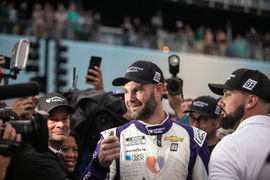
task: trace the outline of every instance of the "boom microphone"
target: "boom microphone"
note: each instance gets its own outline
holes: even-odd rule
[[[39,84],[38,86],[37,82],[31,82],[27,83],[24,83],[8,85],[0,86],[0,99],[7,99],[21,97],[37,95],[39,92]]]

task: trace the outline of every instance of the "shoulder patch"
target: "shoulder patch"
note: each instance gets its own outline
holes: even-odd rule
[[[207,134],[206,132],[195,127],[193,127],[194,135],[194,140],[201,148],[206,138]]]

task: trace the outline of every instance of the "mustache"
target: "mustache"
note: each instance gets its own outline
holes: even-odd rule
[[[225,111],[221,106],[220,109],[222,112],[226,112]]]
[[[143,104],[139,101],[130,101],[126,104],[129,106],[135,106]]]

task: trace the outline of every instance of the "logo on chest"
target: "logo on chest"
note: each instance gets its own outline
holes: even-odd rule
[[[137,145],[146,144],[146,141],[145,136],[135,136],[137,137],[132,137],[126,138],[126,146],[130,146]]]

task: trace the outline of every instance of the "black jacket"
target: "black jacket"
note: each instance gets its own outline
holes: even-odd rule
[[[12,160],[10,165],[9,166],[7,171],[6,180],[16,180],[20,179],[35,180],[62,180],[69,179],[63,163],[61,161],[56,154],[49,150],[46,152],[39,153],[30,145],[25,145],[16,155],[12,157]]]

